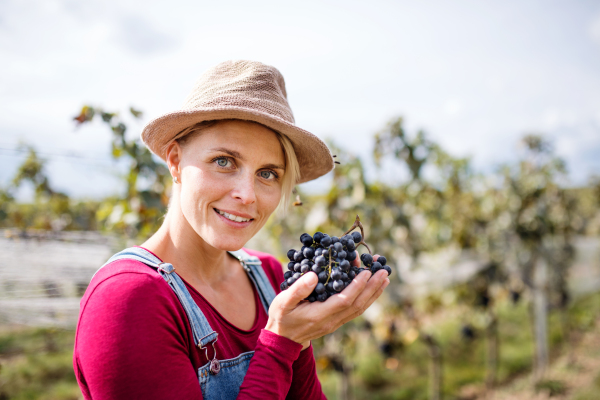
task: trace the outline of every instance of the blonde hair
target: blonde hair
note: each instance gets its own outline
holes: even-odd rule
[[[282,181],[282,194],[280,202],[277,208],[277,212],[283,215],[287,211],[292,195],[293,190],[300,177],[300,168],[293,145],[288,137],[270,128],[265,126],[276,134],[284,154],[285,162],[285,172]],[[190,139],[199,134],[204,130],[215,125],[220,122],[228,120],[211,120],[199,122],[183,130],[176,135],[175,140],[183,147]],[[263,125],[253,121],[246,121],[259,124]]]

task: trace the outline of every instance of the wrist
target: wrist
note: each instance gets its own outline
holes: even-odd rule
[[[280,325],[275,321],[274,322],[270,317],[266,324],[264,329],[274,334],[278,335],[295,342],[302,345],[302,351],[310,345],[310,340],[302,340],[298,338],[292,337],[282,330]]]

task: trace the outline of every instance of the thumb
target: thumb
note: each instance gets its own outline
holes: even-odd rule
[[[314,272],[310,271],[299,278],[292,286],[281,294],[287,294],[286,303],[290,303],[295,306],[298,303],[310,295],[313,290],[318,282],[318,277]]]

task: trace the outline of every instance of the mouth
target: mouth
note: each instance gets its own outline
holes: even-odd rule
[[[228,212],[223,211],[216,208],[213,208],[215,212],[223,218],[230,222],[233,222],[242,225],[246,225],[253,221],[255,219],[244,216],[238,215]]]

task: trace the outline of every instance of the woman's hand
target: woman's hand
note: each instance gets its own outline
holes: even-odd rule
[[[389,283],[386,270],[381,270],[373,275],[367,271],[363,272],[356,276],[348,286],[340,293],[332,296],[324,302],[317,302],[311,303],[303,301],[313,290],[318,282],[318,277],[313,271],[302,276],[288,289],[276,296],[269,309],[269,318],[265,329],[290,339],[301,344],[306,348],[311,340],[321,337],[334,331],[345,323],[361,315],[382,293]]]

